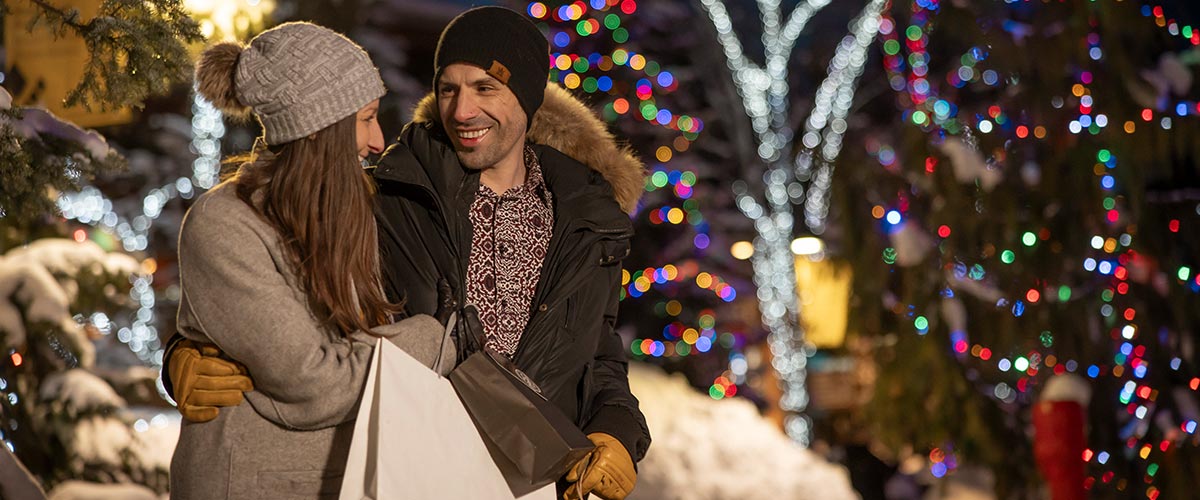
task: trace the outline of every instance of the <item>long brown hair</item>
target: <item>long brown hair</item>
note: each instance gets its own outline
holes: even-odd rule
[[[377,228],[373,213],[373,184],[359,163],[355,146],[356,116],[352,115],[312,135],[269,149],[259,146],[246,155],[228,161],[242,163],[232,179],[239,197],[259,212],[282,236],[287,254],[299,276],[311,305],[321,318],[345,334],[387,323],[402,306],[389,302],[382,291],[377,244]]]

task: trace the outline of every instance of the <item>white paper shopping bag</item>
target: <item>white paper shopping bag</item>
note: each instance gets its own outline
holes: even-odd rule
[[[449,382],[389,342],[380,340],[377,344],[359,411],[357,416],[340,496],[340,500],[412,498],[461,498],[510,500],[514,497],[467,412]],[[554,485],[521,497],[521,500],[554,499]]]

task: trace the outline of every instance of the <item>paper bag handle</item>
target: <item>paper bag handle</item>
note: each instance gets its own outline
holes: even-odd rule
[[[437,373],[442,373],[441,368],[444,352],[447,343],[447,339],[450,338],[457,320],[457,311],[451,313],[445,327],[439,347],[438,353],[432,368]]]

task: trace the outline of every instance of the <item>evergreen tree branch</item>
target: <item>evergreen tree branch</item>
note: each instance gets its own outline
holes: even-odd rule
[[[55,6],[44,0],[30,0],[32,3],[41,8],[41,15],[47,17],[52,23],[56,23],[73,28],[78,33],[82,35],[87,26],[78,22],[78,12],[74,9],[68,10],[64,10]]]
[[[89,110],[96,106],[103,110],[130,107],[140,108],[147,97],[167,92],[172,85],[190,79],[191,67],[188,45],[203,41],[198,23],[189,16],[180,0],[104,0],[96,16],[86,21],[81,20],[78,10],[60,8],[46,0],[30,0],[39,9],[28,29],[44,21],[57,36],[69,30],[83,39],[90,57],[78,84],[67,96],[65,101],[68,106],[80,105]]]
[[[44,110],[37,109],[0,110],[0,227],[11,227],[23,232],[45,223],[44,217],[57,212],[55,202],[47,193],[75,191],[82,187],[82,183],[100,174],[118,171],[125,168],[125,160],[99,138],[59,121]]]

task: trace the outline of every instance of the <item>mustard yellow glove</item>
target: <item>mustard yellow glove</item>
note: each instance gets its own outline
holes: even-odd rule
[[[179,410],[185,419],[194,422],[206,422],[216,418],[220,407],[237,406],[243,402],[243,392],[253,390],[253,386],[244,366],[239,363],[219,358],[220,352],[216,346],[209,344],[201,344],[188,340],[183,340],[177,344],[170,358],[168,369],[175,391],[174,396],[177,402]]]
[[[589,456],[577,463],[568,473],[565,478],[568,482],[577,483],[568,487],[563,500],[581,500],[581,496],[593,493],[606,500],[623,500],[632,490],[636,483],[637,475],[631,456],[621,443],[612,436],[604,433],[596,432],[587,436],[596,447]]]

